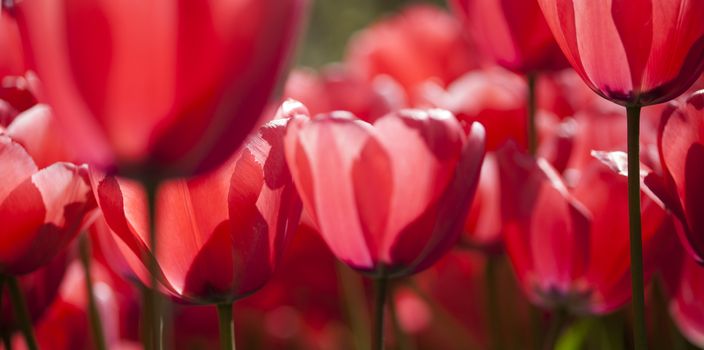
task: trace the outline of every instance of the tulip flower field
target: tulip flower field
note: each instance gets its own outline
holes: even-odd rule
[[[333,5],[333,0],[4,0],[0,11],[0,337],[2,350],[174,350],[223,349],[401,350],[704,349],[704,0],[452,0],[442,1],[358,0],[321,17],[319,4]],[[381,9],[370,23],[333,41],[345,50],[338,59],[307,65],[306,59],[324,51],[324,34],[376,5]]]

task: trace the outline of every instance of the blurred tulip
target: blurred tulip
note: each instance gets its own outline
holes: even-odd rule
[[[410,101],[416,99],[416,89],[422,83],[432,80],[444,87],[465,73],[477,67],[477,57],[470,43],[464,38],[460,24],[446,12],[435,7],[427,5],[415,5],[407,8],[395,16],[385,19],[369,27],[353,38],[349,44],[345,62],[352,70],[357,72],[370,81],[381,75],[386,75],[401,83]]]
[[[311,115],[315,115],[340,110],[347,111],[368,122],[372,122],[386,114],[398,109],[406,107],[407,103],[402,88],[394,81],[387,77],[376,77],[370,82],[343,65],[333,65],[322,69],[319,73],[309,70],[300,69],[294,70],[287,81],[284,93],[285,97],[300,101],[309,109]]]
[[[70,265],[60,286],[58,295],[50,305],[42,306],[46,311],[43,317],[36,322],[35,329],[39,346],[43,349],[62,350],[95,350],[89,328],[88,303],[85,290],[85,276],[82,266],[76,261]],[[94,295],[102,320],[108,348],[114,350],[140,349],[136,343],[120,338],[118,313],[120,305],[117,300],[117,295],[112,288],[112,281],[102,265],[92,264],[92,273],[94,280]],[[13,338],[13,348],[23,350],[28,348],[18,335]]]
[[[80,159],[108,170],[131,176],[157,178],[193,174],[216,168],[232,155],[256,124],[275,87],[292,51],[307,0],[264,1],[244,0],[235,1],[159,2],[130,1],[126,3],[55,1],[32,0],[19,2],[14,9],[32,64],[44,86],[47,99],[69,135],[66,140],[81,151]]]
[[[87,294],[85,288],[85,276],[83,268],[77,261],[69,266],[65,279],[62,283],[58,297],[48,309],[46,314],[36,326],[37,341],[42,348],[57,350],[90,350],[95,349],[91,336],[89,323]],[[105,272],[100,265],[92,264],[93,291],[100,315],[108,348],[113,349],[119,345],[119,333],[118,306],[115,295],[110,286],[109,280]]]
[[[295,339],[303,344],[305,349],[330,349],[339,346],[340,342],[328,344],[335,334],[330,331],[343,325],[345,306],[342,301],[335,258],[331,253],[316,231],[302,223],[293,238],[286,252],[280,268],[269,283],[260,292],[238,305],[238,310],[248,310],[252,313],[258,312],[269,318],[276,318],[276,314],[283,310],[301,323],[295,328],[293,323],[283,319],[277,324],[262,327],[267,333],[263,337],[277,343]]]
[[[486,348],[488,333],[487,325],[483,318],[486,304],[483,272],[485,265],[484,256],[477,252],[472,252],[453,250],[444,256],[434,265],[414,278],[415,290],[399,288],[397,295],[397,309],[399,321],[402,328],[408,335],[414,337],[420,344],[446,349]],[[456,334],[458,329],[462,329],[462,335]]]
[[[469,213],[465,222],[464,229],[469,241],[467,243],[481,247],[493,252],[500,250],[503,243],[500,192],[501,191],[499,178],[498,165],[492,151],[492,153],[487,153],[482,165],[476,194],[470,208]]]
[[[341,303],[342,298],[338,285],[335,259],[317,233],[301,223],[286,251],[280,267],[267,285],[255,294],[239,302],[234,309],[235,322],[238,326],[237,343],[243,348],[284,349],[292,348],[326,350],[346,348],[344,316],[345,305]],[[200,348],[214,349],[219,347],[217,332],[217,315],[212,308],[177,306],[174,311],[175,345],[177,350]]]
[[[94,264],[101,266],[101,275],[108,275],[104,278],[109,279],[109,285],[118,303],[119,317],[119,338],[125,341],[139,342],[140,304],[139,288],[135,288],[134,282],[135,276],[119,249],[115,249],[116,243],[112,232],[107,225],[103,216],[99,215],[90,227],[89,234],[91,239]]]
[[[34,78],[31,74],[24,76],[6,76],[0,79],[0,127],[4,127],[11,123],[18,114],[28,109],[37,104],[38,100],[37,94],[39,93],[38,81],[32,82]]]
[[[449,0],[451,7],[466,24],[467,29],[483,54],[507,69],[525,74],[541,71],[562,69],[567,65],[538,5],[535,1],[515,0]]]
[[[704,90],[692,95],[685,100],[674,103],[663,113],[658,136],[658,147],[662,165],[665,175],[665,182],[660,191],[654,188],[674,215],[679,219],[683,227],[682,242],[692,257],[704,264],[704,218],[702,214],[704,210],[704,181],[704,143]],[[653,183],[645,182],[654,187]]]
[[[27,302],[30,319],[35,322],[41,319],[55,299],[69,263],[71,254],[64,252],[56,257],[47,264],[31,273],[19,277],[19,284]],[[14,315],[10,299],[6,287],[4,287],[2,295],[2,312],[0,315],[0,333],[10,333],[18,330],[20,326],[17,322],[17,316]]]
[[[456,243],[475,190],[484,153],[484,128],[479,124],[472,125],[468,137],[452,114],[441,110],[403,110],[380,118],[372,125],[341,111],[312,119],[297,117],[290,124],[285,137],[286,158],[305,207],[326,242],[338,259],[355,269],[370,274],[391,277],[413,274],[431,265]]]
[[[605,98],[623,105],[649,105],[665,102],[680,95],[691,86],[704,69],[704,22],[700,20],[704,9],[704,2],[679,0],[667,1],[633,0],[612,1],[538,0],[549,25],[566,57],[590,88]]]
[[[424,102],[431,106],[449,110],[458,118],[466,130],[475,121],[479,122],[486,128],[487,150],[494,151],[511,139],[523,147],[527,147],[527,113],[525,105],[526,88],[522,79],[518,76],[499,68],[492,68],[468,73],[452,83],[447,89],[443,89],[439,86],[432,84],[424,84],[422,93]]]
[[[682,333],[688,340],[700,347],[704,347],[704,298],[704,267],[700,266],[692,258],[684,257],[682,265],[682,271],[673,291],[674,293],[670,303],[670,312],[675,322]]]
[[[38,168],[44,168],[49,166],[54,163],[65,161],[73,161],[74,157],[71,151],[65,147],[64,138],[58,129],[60,127],[51,110],[45,105],[39,104],[18,115],[8,127],[5,132],[14,141],[22,145],[27,153],[31,156]]]
[[[301,206],[284,160],[283,137],[288,119],[276,119],[262,126],[226,164],[212,173],[191,179],[166,181],[158,190],[156,232],[160,246],[156,258],[158,265],[158,278],[163,291],[183,301],[195,303],[227,303],[251,294],[263,286],[278,265],[283,248],[299,221]],[[107,223],[114,234],[117,247],[132,270],[145,283],[149,280],[143,259],[149,251],[146,203],[144,192],[138,184],[129,180],[92,173],[91,178],[98,201]],[[299,113],[299,105],[289,101],[284,107],[293,106],[289,113]]]
[[[0,182],[0,222],[3,222],[3,234],[0,240],[0,272],[4,274],[16,275],[29,273],[47,263],[64,249],[77,234],[81,226],[84,215],[95,207],[88,181],[86,168],[67,163],[55,163],[45,168],[39,169],[33,159],[22,146],[5,135],[0,134],[0,171],[3,181]]]
[[[580,168],[575,185],[568,189],[561,178],[548,163],[541,159],[535,160],[507,145],[498,155],[504,197],[502,201],[504,216],[505,242],[507,251],[523,288],[533,302],[544,307],[555,308],[563,307],[577,314],[602,314],[610,312],[626,303],[631,296],[627,200],[627,179],[610,168],[626,169],[622,153],[610,154],[604,160],[609,166],[596,159]],[[643,228],[643,245],[645,260],[645,274],[648,279],[656,267],[658,251],[669,234],[661,228],[666,215],[660,203],[642,194]]]
[[[0,56],[0,83],[6,76],[23,75],[26,69],[20,36],[15,20],[9,14],[4,11],[0,11],[0,52],[3,52]]]

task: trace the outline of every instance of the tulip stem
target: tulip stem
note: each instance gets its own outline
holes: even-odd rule
[[[545,350],[549,350],[554,349],[560,336],[561,330],[566,320],[567,313],[566,310],[561,307],[556,308],[558,309],[553,310],[550,321],[549,327],[547,333],[545,337],[544,348]]]
[[[527,78],[528,87],[527,92],[528,93],[527,98],[528,126],[528,148],[530,155],[536,156],[538,143],[537,138],[536,116],[537,112],[537,90],[536,86],[537,78],[537,73],[529,73],[526,78]]]
[[[89,236],[84,232],[79,239],[80,258],[84,269],[85,279],[85,286],[88,304],[90,324],[91,328],[94,345],[97,350],[103,350],[107,349],[104,336],[101,318],[98,310],[93,287],[93,281],[91,267],[91,249]]]
[[[360,275],[349,268],[340,262],[337,262],[337,274],[342,292],[341,301],[345,307],[346,315],[353,334],[354,349],[359,350],[368,349],[371,339],[369,332],[369,315],[367,310],[364,306],[366,300],[364,300],[364,288]]]
[[[11,338],[12,332],[8,330],[6,330],[1,333],[4,349],[5,350],[12,350],[12,340]],[[4,278],[0,277],[0,308],[2,305],[2,300],[6,282],[6,278]],[[4,313],[0,310],[0,315]]]
[[[6,276],[7,283],[14,314],[20,327],[20,329],[26,341],[27,347],[30,350],[37,350],[38,348],[36,338],[32,326],[29,313],[25,299],[18,282],[17,278],[12,276]]]
[[[641,229],[640,184],[639,141],[640,106],[627,106],[628,152],[628,184],[630,243],[632,294],[632,300],[634,316],[634,341],[635,349],[642,350],[647,349],[647,345],[644,306],[644,284]]]
[[[219,323],[219,329],[221,349],[226,350],[236,350],[235,337],[233,315],[233,303],[224,303],[222,304],[218,304],[217,307]]]
[[[487,297],[487,307],[486,311],[489,325],[491,338],[490,340],[492,349],[499,350],[504,348],[501,332],[500,308],[498,300],[497,269],[498,259],[499,258],[491,255],[487,257],[485,268],[486,287]]]
[[[144,311],[144,337],[143,341],[146,349],[157,350],[163,349],[162,336],[162,320],[161,299],[158,291],[157,278],[158,267],[157,258],[157,254],[156,215],[156,194],[158,186],[158,181],[150,180],[144,180],[143,184],[147,199],[149,227],[149,243],[151,254],[146,253],[147,266],[149,271],[150,284],[143,289]]]
[[[375,307],[374,328],[372,348],[374,350],[384,350],[384,329],[385,307],[388,283],[388,278],[382,270],[381,276],[375,279],[375,287],[376,291],[375,298]]]

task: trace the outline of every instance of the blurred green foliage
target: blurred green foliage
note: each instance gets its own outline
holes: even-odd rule
[[[352,35],[369,24],[394,12],[403,7],[413,3],[432,3],[445,7],[445,0],[314,0],[310,11],[307,32],[299,49],[297,64],[312,67],[318,67],[327,63],[338,61],[343,57],[347,42]]]

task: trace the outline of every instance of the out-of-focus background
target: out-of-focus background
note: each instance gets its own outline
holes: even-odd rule
[[[319,67],[329,62],[339,61],[344,54],[345,46],[351,35],[371,23],[407,5],[414,3],[430,3],[442,7],[446,7],[446,1],[442,0],[313,0],[313,5],[309,14],[310,20],[308,28],[304,38],[302,38],[303,44],[299,47],[297,65],[312,67]]]

